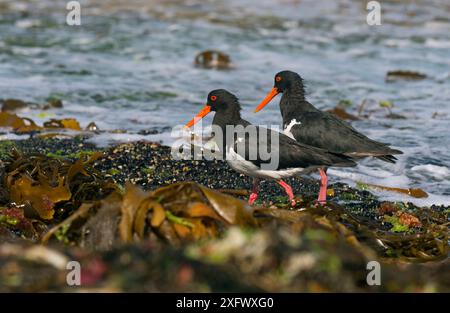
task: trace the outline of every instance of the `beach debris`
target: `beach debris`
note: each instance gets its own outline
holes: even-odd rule
[[[370,189],[376,189],[388,191],[395,192],[408,195],[409,196],[416,198],[427,198],[428,194],[423,190],[419,188],[403,188],[391,187],[373,184],[368,183],[358,182],[357,184],[358,188],[365,190]]]
[[[387,109],[388,113],[385,117],[387,118],[394,119],[406,119],[406,117],[402,115],[395,113],[392,112],[392,109],[394,106],[393,102],[388,100],[383,100],[379,102],[379,106],[382,108],[383,108]]]
[[[90,122],[86,127],[85,129],[88,131],[98,131],[99,129],[95,122]]]
[[[43,155],[23,155],[13,149],[10,162],[5,168],[5,185],[9,193],[9,201],[14,204],[23,206],[24,211],[27,215],[40,218],[45,220],[49,220],[54,218],[56,208],[61,204],[60,209],[70,200],[70,205],[66,206],[67,212],[63,209],[60,213],[64,215],[69,213],[69,207],[72,206],[71,210],[80,205],[81,201],[85,201],[91,199],[100,193],[117,188],[106,180],[101,178],[101,175],[92,168],[92,163],[97,159],[102,156],[102,153],[94,153],[89,156],[82,155],[78,160],[74,162],[61,158],[50,157]]]
[[[347,99],[342,99],[338,102],[337,106],[343,108],[349,108],[353,106],[353,102],[351,100]]]
[[[400,223],[408,227],[421,227],[422,225],[419,219],[415,216],[411,214],[404,212],[398,212],[398,214],[395,214],[398,216],[399,220]]]
[[[22,118],[14,114],[6,112],[0,112],[0,127],[9,127],[13,128],[13,130],[20,133],[24,133],[29,132],[38,131],[42,129],[42,127],[38,126],[33,120],[26,118]]]
[[[424,286],[431,281],[436,282],[435,288],[445,289],[445,280],[427,279],[430,268],[443,270],[449,251],[448,209],[420,208],[409,203],[395,202],[380,202],[367,191],[356,190],[344,184],[333,184],[329,192],[337,200],[320,206],[315,205],[315,197],[302,196],[296,209],[292,209],[287,201],[274,197],[251,209],[245,201],[231,196],[246,197],[241,189],[225,190],[226,194],[193,182],[165,180],[147,190],[135,184],[112,182],[99,166],[105,159],[123,174],[125,168],[114,162],[114,158],[125,157],[128,162],[133,149],[128,143],[101,153],[95,152],[65,158],[71,151],[53,150],[54,157],[43,154],[21,154],[14,152],[0,165],[1,190],[7,191],[0,203],[0,238],[11,246],[0,245],[0,280],[5,282],[0,290],[50,290],[63,290],[68,287],[64,280],[58,282],[59,260],[65,258],[82,262],[82,288],[105,288],[109,290],[129,290],[144,284],[156,290],[195,290],[200,282],[212,290],[295,291],[367,291],[366,284],[359,284],[367,275],[366,267],[368,260],[378,260],[383,266],[383,281],[397,283],[381,285],[380,290],[404,290],[405,286]],[[42,198],[31,192],[33,201],[14,201],[10,199],[11,190],[7,181],[15,182],[23,177],[26,182],[46,193],[53,188],[69,186],[70,200],[53,201],[53,216],[49,219],[42,218],[34,207],[42,206]],[[167,148],[157,144],[147,144],[155,166],[167,165],[165,153],[159,154]],[[212,166],[200,167],[199,163],[180,163],[179,168],[206,171]],[[47,145],[52,148],[58,145],[58,139],[34,139],[33,143],[51,141]],[[29,249],[42,242],[47,250],[39,250],[30,257]],[[222,180],[226,177],[216,163],[213,176]],[[31,283],[42,273],[47,277],[40,286]],[[124,275],[124,269],[132,270],[133,283],[124,283],[129,276]],[[149,173],[150,179],[163,171],[152,169]],[[54,259],[51,249],[60,254]],[[429,266],[417,264],[430,261]],[[83,143],[77,140],[76,147]],[[141,149],[144,143],[137,143]]]
[[[123,193],[114,193],[105,199],[89,205],[84,204],[71,216],[49,231],[42,240],[46,242],[64,228],[74,224],[78,225],[77,229],[69,228],[65,233],[76,231],[84,233],[78,238],[84,241],[83,246],[86,246],[87,237],[96,237],[98,241],[87,245],[99,249],[99,240],[101,246],[106,249],[112,247],[102,244],[106,241],[128,243],[143,239],[153,233],[166,242],[177,245],[185,241],[195,241],[203,239],[216,237],[231,225],[248,226],[256,225],[250,207],[243,201],[207,188],[192,182],[185,182],[159,188],[154,191],[147,192],[128,182]],[[85,221],[84,226],[79,222],[73,223],[81,218]],[[104,223],[108,224],[108,229],[103,227]],[[96,212],[91,217],[87,218],[92,212]],[[104,240],[106,235],[109,240]]]
[[[353,102],[347,99],[343,99],[338,102],[338,103],[334,108],[327,110],[326,111],[332,114],[341,119],[346,120],[357,120],[361,119],[359,117],[347,112],[347,109],[351,108],[353,106]]]
[[[354,115],[349,113],[342,107],[337,106],[332,109],[326,111],[332,114],[341,119],[346,120],[351,120],[355,121],[356,120],[360,120],[360,118]]]
[[[54,109],[58,109],[63,108],[63,103],[61,99],[52,97],[53,98],[50,98],[46,104],[42,105],[41,109],[44,110]]]
[[[395,203],[389,202],[382,202],[379,206],[378,210],[378,214],[381,216],[395,212],[399,210],[398,206],[395,205]]]
[[[395,71],[391,71],[387,72],[385,80],[387,82],[395,82],[400,80],[413,81],[418,81],[427,78],[427,75],[418,72],[412,71],[397,70]]]
[[[68,129],[80,131],[81,129],[80,125],[76,119],[73,119],[70,118],[66,119],[52,119],[46,122],[42,125],[46,128],[54,129],[55,128],[64,129]]]
[[[383,100],[379,102],[379,106],[383,108],[386,108],[391,114],[391,110],[394,106],[393,102],[388,100]]]
[[[2,107],[1,111],[4,112],[9,112],[28,107],[29,104],[24,101],[16,99],[7,99],[2,101]]]
[[[10,99],[0,100],[2,104],[1,112],[14,112],[26,108],[37,110],[41,110],[58,109],[63,107],[62,99],[54,98],[49,98],[48,102],[41,104],[29,102],[17,99]]]
[[[54,212],[54,207],[56,203],[69,200],[71,197],[71,193],[69,187],[64,182],[64,177],[57,177],[57,186],[52,186],[47,180],[47,178],[36,181],[27,175],[26,174],[13,178],[14,175],[8,176],[8,187],[10,190],[11,201],[20,205],[23,205],[27,203],[36,211],[42,219],[49,219],[53,218]],[[39,176],[43,174],[40,173]]]
[[[195,58],[195,65],[199,67],[210,69],[229,69],[233,67],[230,57],[228,54],[215,50],[207,50],[197,54]]]
[[[435,112],[432,115],[432,119],[445,119],[447,117],[447,113]]]
[[[59,119],[53,119],[53,118],[48,121],[44,122],[42,127],[36,124],[32,119],[19,117],[19,116],[13,113],[5,112],[0,112],[0,127],[9,127],[13,129],[13,131],[20,133],[27,133],[41,131],[49,130],[62,129],[80,131],[82,130],[79,123],[76,119],[71,118]],[[90,127],[94,127],[91,122]]]

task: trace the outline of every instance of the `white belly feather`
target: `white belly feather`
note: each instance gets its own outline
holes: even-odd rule
[[[244,159],[243,157],[236,153],[232,147],[227,148],[226,159],[231,168],[238,172],[246,175],[252,177],[264,179],[271,179],[278,180],[298,175],[304,171],[304,168],[291,168],[280,170],[266,170],[262,169],[251,162]]]

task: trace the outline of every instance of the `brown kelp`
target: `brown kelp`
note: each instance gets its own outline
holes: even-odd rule
[[[193,173],[193,177],[201,178],[195,171],[205,172],[197,163],[182,163],[168,167],[164,147],[153,143],[147,145],[153,165],[166,179],[146,190],[133,183],[114,180],[110,168],[124,168],[114,162],[118,159],[128,162],[134,152],[128,143],[123,149],[112,148],[103,152],[81,154],[48,152],[44,154],[18,152],[12,147],[10,153],[3,152],[0,167],[1,184],[0,203],[0,268],[0,290],[40,291],[47,290],[66,290],[61,260],[78,260],[83,263],[82,286],[98,290],[119,291],[124,290],[171,291],[373,291],[421,291],[450,290],[444,276],[435,276],[448,268],[449,238],[448,209],[421,208],[410,204],[378,201],[366,190],[356,190],[341,184],[330,185],[329,195],[334,199],[326,205],[317,205],[310,196],[298,197],[298,206],[292,210],[283,199],[262,200],[254,208],[248,207],[241,189],[224,188],[223,192],[188,181],[173,182],[170,172]],[[375,260],[383,265],[383,285],[370,288],[365,282],[367,262]],[[39,285],[33,285],[25,276],[30,275],[38,279],[42,272],[49,276]],[[223,179],[228,176],[219,172],[229,170],[215,168],[215,174]],[[59,149],[56,139],[46,139],[52,143],[47,146]],[[149,180],[155,174],[154,170],[146,174]],[[38,242],[46,244],[39,250]]]

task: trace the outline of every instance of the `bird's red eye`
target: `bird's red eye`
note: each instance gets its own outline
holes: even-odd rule
[[[276,82],[279,82],[283,79],[279,76],[278,76],[275,78]]]
[[[214,95],[210,97],[211,101],[216,101],[217,97],[218,96],[214,96]]]

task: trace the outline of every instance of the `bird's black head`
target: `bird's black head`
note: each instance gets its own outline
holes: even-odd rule
[[[212,91],[208,95],[206,104],[204,107],[190,122],[186,124],[186,127],[191,127],[202,118],[212,111],[220,114],[229,116],[231,118],[240,118],[240,112],[241,108],[237,97],[231,93],[224,89],[217,89]]]
[[[304,91],[303,80],[300,75],[294,72],[285,70],[287,71],[282,71],[276,74],[274,80],[274,86],[271,90],[257,107],[254,112],[260,111],[264,107],[277,95],[284,92],[288,91],[292,91],[299,95],[299,96],[304,97]]]
[[[301,87],[302,91],[303,89],[303,80],[300,75],[294,72],[286,70],[287,71],[282,71],[276,74],[274,78],[274,88],[277,88],[278,93],[282,93],[287,90],[293,87]]]
[[[208,95],[207,102],[207,106],[211,106],[211,111],[217,111],[215,112],[224,111],[240,111],[240,106],[237,97],[233,94],[224,89],[218,89],[211,91]]]

